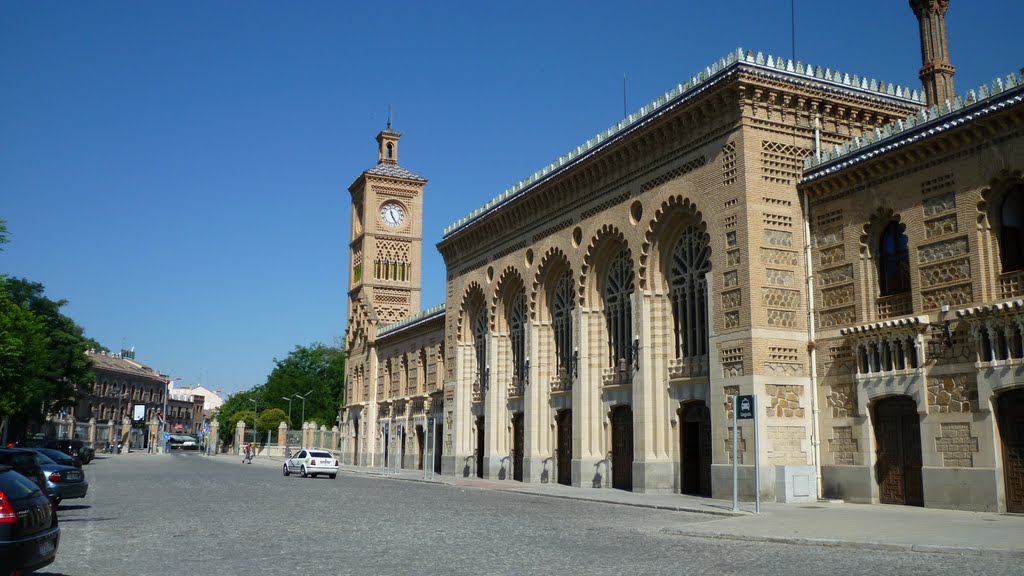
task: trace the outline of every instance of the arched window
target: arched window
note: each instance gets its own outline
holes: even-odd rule
[[[526,321],[525,304],[525,294],[523,290],[519,290],[513,298],[509,311],[508,327],[512,346],[513,376],[513,382],[517,384],[524,382],[526,369],[525,363],[526,355],[525,330]]]
[[[394,151],[393,150],[393,144],[389,142],[386,146],[386,158],[388,159],[392,159]]]
[[[474,348],[477,364],[477,372],[478,380],[483,387],[487,386],[486,377],[487,379],[486,340],[488,326],[486,309],[485,305],[481,305],[474,318],[473,326]]]
[[[911,289],[910,276],[908,239],[900,230],[899,222],[892,221],[886,227],[879,241],[878,260],[878,271],[879,295],[884,296],[899,294],[907,292]]]
[[[633,363],[632,352],[631,297],[634,290],[633,270],[627,253],[623,251],[615,258],[610,266],[603,294],[605,319],[607,324],[609,340],[609,366],[617,367],[625,363],[626,367]]]
[[[555,342],[555,350],[559,374],[571,372],[572,368],[570,364],[573,350],[573,334],[572,315],[575,308],[574,285],[572,272],[567,269],[556,284],[551,309],[552,320]]]
[[[708,351],[707,288],[705,273],[709,270],[708,249],[700,229],[691,225],[686,228],[674,246],[668,277],[674,324],[676,358],[701,358],[706,356]]]
[[[1002,260],[1002,272],[1011,272],[1024,269],[1024,186],[1018,184],[1008,194],[1002,204],[999,235],[1001,260]]]

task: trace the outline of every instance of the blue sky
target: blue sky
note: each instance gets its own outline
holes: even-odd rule
[[[451,2],[0,2],[0,218],[7,219],[11,242],[0,255],[0,272],[44,283],[48,297],[70,301],[64,311],[107,347],[135,346],[138,360],[189,383],[229,392],[257,386],[294,346],[341,339],[345,330],[349,227],[349,183],[376,162],[375,135],[385,126],[390,105],[401,140],[399,163],[426,178],[423,307],[444,301],[443,263],[435,248],[445,227],[618,120],[623,114],[623,74],[627,77],[626,103],[630,113],[737,47],[791,57],[790,1],[725,2]],[[916,20],[905,0],[865,0],[840,4],[796,0],[796,57],[805,62],[917,88],[921,63]],[[946,20],[958,94],[1024,66],[1016,31],[1024,18],[1024,3],[1010,0],[953,0]]]

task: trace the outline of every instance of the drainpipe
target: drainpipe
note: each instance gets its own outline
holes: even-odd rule
[[[817,494],[819,499],[824,497],[821,465],[820,440],[820,428],[819,423],[820,417],[817,390],[815,326],[815,307],[810,227],[810,214],[809,199],[801,193],[800,198],[803,211],[804,249],[807,308],[808,347],[810,382],[810,395],[812,418],[812,427],[811,440],[816,479]],[[815,157],[820,160],[820,115],[815,109],[814,126],[815,150]]]

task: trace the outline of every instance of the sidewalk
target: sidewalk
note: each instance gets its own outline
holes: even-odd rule
[[[1024,515],[972,512],[887,505],[875,505],[822,502],[811,504],[781,504],[762,501],[761,514],[753,514],[754,502],[740,502],[741,512],[732,512],[732,500],[718,500],[675,494],[641,494],[611,489],[580,488],[551,484],[526,484],[514,481],[440,476],[424,480],[422,471],[406,471],[386,476],[380,468],[341,466],[341,473],[377,476],[388,479],[434,483],[484,490],[499,490],[516,493],[706,514],[710,516],[707,522],[687,524],[665,532],[688,537],[725,539],[832,547],[973,555],[992,555],[1024,559]],[[256,464],[282,466],[283,458],[257,458]]]

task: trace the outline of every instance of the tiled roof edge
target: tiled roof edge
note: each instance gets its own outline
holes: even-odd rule
[[[414,315],[403,319],[395,323],[382,326],[378,328],[377,335],[378,338],[386,335],[391,334],[433,318],[444,313],[445,309],[445,304],[439,304],[422,311]]]
[[[972,119],[978,114],[983,115],[996,110],[986,105],[1008,98],[1012,99],[1014,92],[1024,92],[1024,69],[1019,74],[1009,73],[1005,79],[996,78],[990,90],[989,85],[982,85],[978,91],[969,90],[964,97],[957,96],[953,102],[945,101],[942,106],[935,105],[903,119],[866,133],[864,137],[858,137],[821,152],[820,159],[813,156],[804,159],[804,170],[811,173],[802,178],[801,182],[806,182],[845,168],[854,163],[865,160],[878,153],[909,142],[924,134],[931,135]],[[842,163],[836,163],[840,159],[859,152],[857,156]]]

